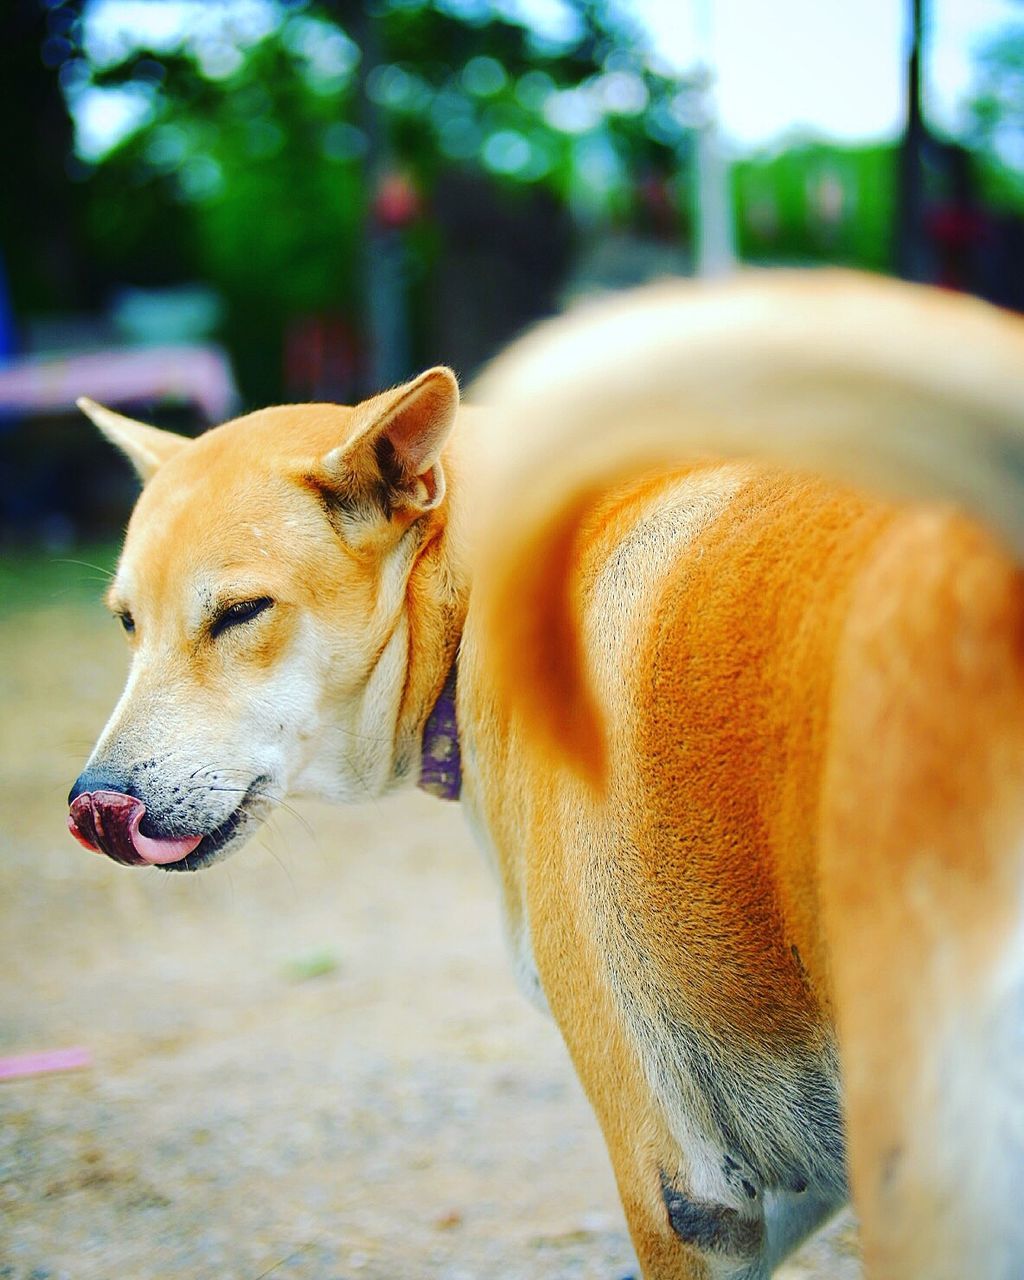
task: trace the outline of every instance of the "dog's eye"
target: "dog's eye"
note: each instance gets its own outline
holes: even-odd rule
[[[238,602],[224,609],[216,618],[211,628],[211,634],[214,638],[230,627],[249,622],[272,606],[274,602],[268,597],[261,597],[256,599]]]
[[[117,616],[125,632],[131,635],[135,630],[135,622],[133,617],[130,612],[125,611],[118,614]]]

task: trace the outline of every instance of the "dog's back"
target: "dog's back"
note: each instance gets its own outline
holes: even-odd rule
[[[505,872],[507,894],[527,919],[543,984],[604,1125],[641,1257],[650,1275],[762,1275],[783,1249],[795,1211],[772,1218],[772,1198],[840,1196],[844,1165],[836,1042],[840,1045],[850,1167],[871,1276],[1012,1278],[1024,1264],[1024,1233],[1010,1191],[1024,1173],[1024,1081],[1021,1077],[1024,710],[1021,580],[1013,557],[977,526],[936,502],[907,506],[752,462],[703,462],[660,481],[641,473],[655,459],[685,453],[763,452],[865,479],[965,500],[1019,546],[1021,473],[1005,468],[1024,458],[1024,338],[1011,320],[900,287],[842,281],[735,285],[750,323],[733,334],[719,296],[662,289],[618,314],[613,306],[530,340],[501,365],[484,392],[549,441],[528,463],[539,484],[499,504],[471,608],[467,671],[499,689],[482,756],[503,761],[506,800],[488,792],[477,803],[523,864]],[[827,320],[842,316],[846,291],[854,349],[844,365],[841,333],[814,338],[815,301]],[[655,349],[629,351],[644,308],[658,315]],[[961,344],[931,376],[923,356],[954,335]],[[684,335],[699,333],[704,308],[703,363],[688,363]],[[877,296],[876,353],[865,324]],[[762,334],[760,352],[729,350]]]

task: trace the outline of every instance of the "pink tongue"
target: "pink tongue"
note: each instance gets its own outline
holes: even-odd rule
[[[187,837],[172,839],[158,839],[145,836],[138,829],[145,812],[145,806],[141,804],[129,821],[129,833],[134,849],[145,862],[156,865],[168,864],[182,859],[194,850],[201,842],[203,836]]]

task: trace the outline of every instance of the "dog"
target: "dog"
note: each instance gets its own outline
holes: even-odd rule
[[[478,407],[460,406],[455,375],[441,367],[353,408],[313,404],[262,409],[189,440],[80,402],[144,481],[107,599],[134,651],[126,689],[70,796],[71,833],[119,862],[193,871],[241,847],[276,795],[305,793],[344,803],[419,783],[460,802],[496,873],[514,967],[526,994],[555,1018],[606,1138],[638,1260],[646,1280],[760,1280],[851,1195],[860,1219],[866,1274],[874,1280],[1007,1280],[1024,1275],[1024,900],[1024,325],[984,304],[914,286],[838,273],[752,273],[721,284],[665,283],[587,306],[522,338],[481,378]]]

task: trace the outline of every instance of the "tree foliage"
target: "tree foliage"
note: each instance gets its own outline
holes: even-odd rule
[[[141,89],[150,100],[144,123],[96,165],[96,236],[122,259],[127,251],[142,257],[168,207],[188,229],[179,246],[206,275],[233,290],[245,286],[254,260],[287,277],[282,303],[307,307],[350,295],[356,283],[352,251],[367,204],[367,178],[386,165],[409,174],[426,197],[452,166],[483,169],[495,182],[545,185],[580,212],[630,218],[648,173],[675,174],[687,139],[692,96],[678,80],[650,68],[632,30],[613,23],[602,5],[590,4],[573,9],[576,30],[545,42],[489,4],[391,1],[365,16],[355,4],[339,7],[349,26],[324,7],[280,8],[280,22],[249,45],[238,39],[231,59],[215,64],[200,42],[168,51],[141,47],[110,67],[83,67],[91,88]]]
[[[969,104],[967,142],[979,157],[987,194],[998,203],[1024,211],[1024,21],[1006,27],[982,46],[977,56],[974,94]]]
[[[213,283],[228,299],[230,316],[250,352],[261,335],[279,337],[284,315],[327,308],[358,314],[363,286],[361,251],[381,181],[396,174],[414,190],[416,208],[429,210],[432,194],[453,170],[473,170],[510,189],[544,188],[580,218],[629,220],[640,213],[652,174],[684,203],[675,185],[694,109],[690,87],[651,65],[634,28],[598,0],[566,6],[560,30],[537,33],[516,16],[512,0],[379,0],[375,5],[266,2],[263,23],[225,20],[232,7],[207,6],[196,28],[171,45],[121,37],[104,46],[89,38],[90,4],[85,5],[79,39],[60,72],[73,108],[99,92],[139,103],[138,123],[118,145],[89,164],[91,234],[99,256],[140,284],[197,275]],[[413,230],[419,271],[429,270],[430,230]]]

